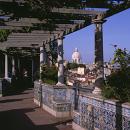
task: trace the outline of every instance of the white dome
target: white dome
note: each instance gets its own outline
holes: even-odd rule
[[[79,63],[81,59],[81,57],[80,53],[79,53],[77,48],[76,47],[72,55],[72,59],[75,63],[76,60],[78,64]]]
[[[81,57],[79,52],[73,52],[72,57],[72,59],[80,59]]]

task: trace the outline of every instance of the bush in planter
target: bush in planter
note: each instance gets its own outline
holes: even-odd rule
[[[107,77],[105,87],[103,89],[103,96],[105,96],[107,98],[113,98],[117,99],[121,101],[129,101],[130,99],[130,71],[128,68],[126,72],[121,70],[113,73],[109,76]]]
[[[107,98],[114,98],[120,100],[122,102],[130,101],[130,75],[129,58],[130,57],[129,53],[127,53],[126,49],[122,50],[118,48],[118,49],[115,50],[114,59],[113,58],[113,63],[118,63],[116,64],[120,65],[120,70],[118,70],[114,72],[109,76],[106,78],[105,85],[102,91],[102,95]]]
[[[34,74],[34,80],[39,80],[40,76],[40,71],[36,71]]]
[[[52,85],[57,83],[58,79],[58,74],[57,76],[58,72],[58,71],[56,67],[54,66],[49,67],[45,65],[45,66],[42,67],[42,69],[41,78],[44,83],[52,84]]]
[[[113,88],[109,86],[105,86],[102,90],[102,96],[108,99],[113,99],[114,98],[115,100],[114,92]]]

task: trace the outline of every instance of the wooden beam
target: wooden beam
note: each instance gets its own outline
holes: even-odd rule
[[[8,38],[7,41],[15,41],[19,42],[30,41],[28,42],[35,41],[39,41],[37,42],[41,41],[44,41],[44,39],[55,39],[55,37],[50,37],[36,38],[30,38],[24,37],[26,38]]]
[[[13,0],[0,0],[0,2],[13,2]],[[21,1],[19,0],[18,0],[16,1]]]
[[[29,26],[33,26],[33,24],[37,24],[46,23],[46,21],[44,20],[41,21],[36,18],[20,18],[17,20],[15,19],[11,21],[11,20],[7,22],[3,22],[8,26],[17,26],[15,27],[19,26],[17,27],[21,26],[19,27]]]
[[[1,48],[5,47],[3,48],[13,47],[32,47],[32,44],[38,44],[39,47],[43,45],[43,42],[39,41],[41,42],[35,42],[37,41],[32,42],[34,41],[30,42],[24,42],[26,41],[22,42],[24,41],[20,42],[6,42],[0,43],[1,44],[0,47]],[[46,40],[45,39],[45,41],[46,41]]]
[[[88,10],[90,9],[86,10],[81,9],[77,9],[69,8],[71,9],[63,8],[53,8],[52,11],[54,13],[60,13],[73,14],[87,15],[95,15],[104,13],[104,11]]]
[[[9,26],[0,26],[0,29],[11,30],[22,30],[22,27]]]
[[[48,43],[55,40],[54,38],[46,37],[44,39],[41,39],[39,40],[40,39],[36,40],[38,39],[34,40],[36,39],[31,40],[25,39],[27,40],[23,39],[17,40],[16,39],[12,40],[10,40],[0,43],[0,48],[5,48],[14,47],[18,47],[16,48],[21,47],[32,47],[32,44],[38,44],[39,47],[43,45],[43,43],[49,44]]]
[[[20,37],[25,36],[29,36],[27,37],[32,36],[33,37],[34,36],[38,37],[39,36],[40,37],[45,36],[49,36],[58,35],[56,34],[49,34],[45,33],[47,34],[41,33],[12,33],[8,36],[11,37],[18,37],[19,36]]]
[[[37,34],[59,34],[64,32],[62,31],[47,31],[39,30],[35,30],[30,33],[34,34],[32,33]]]

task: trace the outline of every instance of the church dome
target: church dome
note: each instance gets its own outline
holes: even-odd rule
[[[79,53],[77,48],[76,47],[72,55],[72,61],[80,61],[81,57],[80,53]]]

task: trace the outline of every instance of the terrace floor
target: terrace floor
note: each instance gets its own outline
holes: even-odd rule
[[[68,122],[67,124],[66,120],[57,119],[42,109],[37,106],[33,103],[33,89],[28,89],[18,94],[12,95],[10,96],[0,97],[0,129],[3,130],[72,130],[71,122]]]

